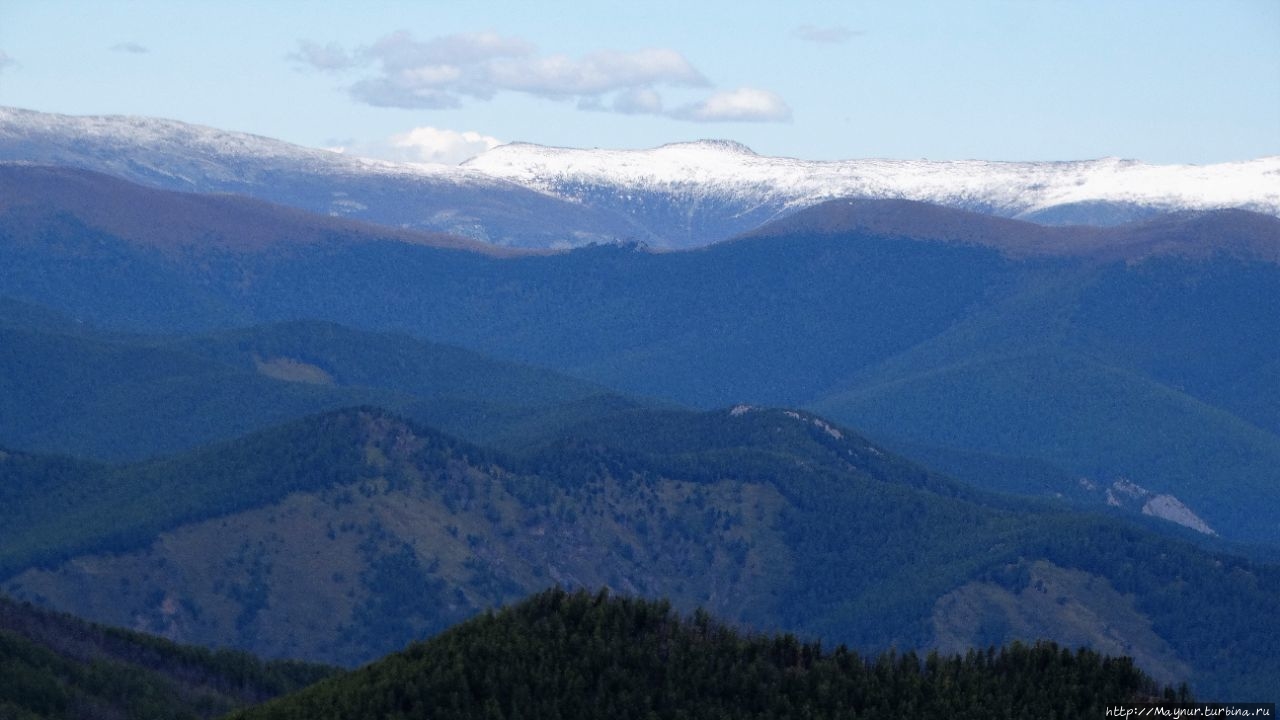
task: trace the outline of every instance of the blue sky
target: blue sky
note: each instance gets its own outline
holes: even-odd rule
[[[254,2],[5,0],[0,6],[0,104],[60,113],[154,115],[390,158],[453,160],[497,142],[517,140],[572,147],[636,148],[701,138],[733,138],[764,154],[816,159],[891,158],[1038,160],[1120,156],[1156,162],[1210,163],[1280,154],[1280,0],[1082,0],[805,2],[400,2],[318,3],[260,0]]]

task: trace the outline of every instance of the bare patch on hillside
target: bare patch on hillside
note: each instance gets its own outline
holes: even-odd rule
[[[335,380],[327,371],[315,365],[297,359],[282,357],[263,359],[255,356],[254,361],[257,372],[268,377],[288,382],[296,382],[319,385],[335,385]]]

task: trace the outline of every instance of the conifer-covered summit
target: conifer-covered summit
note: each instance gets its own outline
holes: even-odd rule
[[[791,635],[753,635],[735,630],[701,611],[682,617],[666,601],[649,601],[556,588],[502,610],[486,614],[364,668],[235,716],[238,720],[338,719],[382,717],[470,719],[509,718],[609,718],[613,720],[683,718],[789,719],[939,717],[955,718],[1101,716],[1108,705],[1158,696],[1159,688],[1127,658],[1110,658],[1088,650],[1071,650],[1048,643],[1013,646],[952,656],[887,653],[866,658],[842,646],[829,650]]]

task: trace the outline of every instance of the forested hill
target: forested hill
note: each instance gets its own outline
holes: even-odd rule
[[[123,335],[107,332],[43,307],[0,297],[0,447],[112,461],[141,460],[231,438],[318,412],[359,405],[375,405],[397,411],[468,440],[490,442],[530,427],[539,429],[632,403],[602,387],[543,369],[497,360],[459,348],[391,333],[375,333],[323,322],[294,322],[257,326],[196,336]]]
[[[891,647],[956,650],[1044,638],[1131,658],[1160,682],[1189,682],[1198,694],[1221,699],[1269,694],[1279,670],[1276,634],[1257,631],[1280,617],[1280,568],[1211,552],[1108,518],[1078,514],[1061,505],[991,495],[923,470],[808,412],[740,407],[713,412],[629,411],[560,433],[517,457],[482,449],[373,408],[335,411],[179,456],[119,467],[11,452],[0,458],[0,500],[12,521],[0,526],[0,586],[14,596],[108,623],[148,630],[184,642],[237,647],[265,656],[358,665],[436,633],[489,607],[510,603],[553,585],[616,588],[636,595],[668,597],[682,611],[702,606],[742,626],[795,632],[869,652]]]
[[[362,669],[232,716],[241,720],[392,718],[475,719],[505,718],[647,720],[654,718],[886,718],[1103,717],[1106,706],[1165,694],[1127,658],[1109,658],[1087,650],[1072,651],[1052,644],[1020,645],[950,656],[888,653],[866,658],[841,646],[832,651],[789,635],[748,635],[721,624],[700,611],[687,618],[674,613],[668,603],[552,589],[497,613],[488,613]]]
[[[182,646],[159,638],[86,622],[72,616],[41,609],[0,597],[0,718],[7,720],[147,718],[176,720],[215,717],[232,710],[302,688],[335,672],[331,667],[288,661],[264,662],[247,653]]]

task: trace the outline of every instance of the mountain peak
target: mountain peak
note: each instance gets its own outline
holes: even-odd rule
[[[608,204],[637,219],[687,217],[692,225],[659,230],[660,244],[694,245],[733,235],[800,209],[843,198],[895,199],[918,201],[997,216],[1054,224],[1113,225],[1172,211],[1235,207],[1280,216],[1280,157],[1207,165],[1161,165],[1117,157],[1075,161],[1036,162],[952,161],[865,159],[814,161],[759,155],[740,143],[723,140],[698,140],[639,150],[549,148],[527,144],[502,146],[468,161],[465,167],[581,204]],[[727,220],[707,228],[695,227],[701,216],[723,206]]]
[[[757,153],[745,144],[736,141],[723,139],[702,139],[694,141],[684,141],[664,144],[653,150],[654,152],[666,150],[691,149],[716,151],[731,154],[758,157]]]

